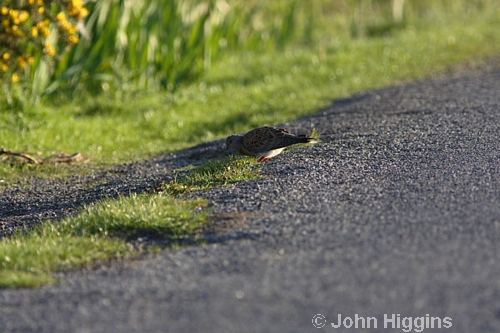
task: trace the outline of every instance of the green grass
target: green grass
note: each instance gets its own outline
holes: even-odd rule
[[[130,241],[141,238],[168,240],[172,245],[188,237],[192,236],[203,226],[207,219],[206,200],[179,200],[164,194],[144,195],[133,195],[116,200],[107,200],[84,208],[78,215],[58,221],[46,222],[29,232],[20,232],[10,237],[2,239],[0,243],[0,288],[38,287],[44,284],[56,282],[52,274],[53,272],[93,264],[97,261],[112,258],[126,258],[136,256],[144,252],[131,246]],[[146,251],[155,251],[154,245],[150,245]]]
[[[185,175],[178,177],[171,182],[163,185],[163,190],[172,195],[177,195],[189,192],[198,191],[210,188],[210,187],[233,184],[234,183],[256,179],[260,177],[261,168],[258,164],[257,160],[253,158],[234,156],[223,159],[208,161],[197,168],[188,171]]]
[[[246,52],[225,55],[195,82],[174,92],[150,93],[142,91],[78,100],[73,103],[56,106],[47,105],[20,112],[0,112],[0,141],[4,148],[48,155],[57,152],[80,152],[97,165],[118,163],[145,158],[151,155],[175,151],[202,142],[222,138],[229,134],[247,131],[253,127],[265,124],[278,124],[312,113],[337,99],[359,91],[431,76],[464,62],[495,56],[500,50],[499,16],[494,12],[484,11],[432,23],[425,27],[408,27],[383,37],[357,39],[346,42],[326,34],[324,43],[310,47],[299,44],[277,51],[260,53]],[[7,183],[16,170],[2,164],[0,168],[0,179]]]
[[[188,237],[195,237],[207,221],[208,214],[206,201],[200,199],[194,200],[185,200],[173,196],[196,191],[219,185],[226,185],[241,181],[256,179],[260,176],[260,168],[255,160],[247,157],[232,156],[224,159],[207,161],[199,166],[185,171],[184,175],[163,186],[163,191],[155,194],[132,195],[115,200],[110,199],[85,207],[75,216],[66,218],[61,221],[50,221],[36,227],[31,232],[19,232],[0,241],[0,288],[15,288],[38,287],[45,284],[58,282],[52,277],[54,272],[86,265],[111,258],[125,258],[137,256],[146,251],[156,250],[154,243],[140,250],[130,244],[137,240],[143,239],[167,241],[173,246]]]

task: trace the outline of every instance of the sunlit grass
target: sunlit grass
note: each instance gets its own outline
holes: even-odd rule
[[[206,201],[200,199],[186,200],[174,197],[183,194],[222,185],[259,178],[261,169],[255,160],[246,157],[232,156],[224,159],[207,161],[198,167],[186,171],[183,175],[164,185],[162,193],[133,195],[115,200],[105,200],[96,204],[84,207],[76,216],[66,218],[61,221],[48,221],[28,232],[20,232],[0,240],[0,288],[38,287],[45,284],[57,282],[53,276],[54,272],[86,265],[91,265],[100,260],[112,258],[125,258],[140,255],[145,250],[138,250],[129,243],[139,239],[160,240],[174,244],[188,237],[193,237],[201,230],[207,219]],[[154,250],[154,246],[150,245],[146,250]]]
[[[308,46],[293,44],[280,51],[231,53],[223,56],[199,79],[175,92],[117,91],[112,96],[86,97],[69,104],[57,106],[41,106],[21,112],[0,112],[0,141],[4,148],[46,156],[56,152],[81,153],[97,165],[118,163],[145,158],[151,155],[176,151],[199,143],[221,138],[233,133],[241,133],[265,124],[277,125],[311,113],[330,104],[334,100],[360,91],[431,76],[464,62],[487,58],[500,52],[500,20],[498,12],[485,10],[462,15],[454,19],[439,11],[440,20],[420,22],[392,32],[387,36],[354,39],[336,38],[336,31],[322,31],[321,43]],[[9,185],[13,176],[19,169],[0,166],[0,180]]]
[[[57,271],[93,264],[97,261],[112,258],[124,258],[138,256],[142,252],[131,246],[129,242],[140,238],[149,239],[160,239],[174,244],[197,233],[206,221],[207,213],[205,209],[207,202],[201,200],[182,200],[161,194],[144,194],[124,197],[119,200],[108,200],[86,207],[76,216],[57,221],[46,222],[28,233],[22,232],[0,240],[0,288],[33,287],[56,282],[52,274]],[[145,250],[155,250],[152,245]]]
[[[208,161],[196,168],[187,171],[184,175],[177,177],[169,183],[163,185],[163,189],[168,193],[172,195],[177,195],[189,192],[204,190],[214,186],[227,185],[243,181],[253,180],[259,178],[261,173],[261,168],[258,164],[257,160],[253,158],[236,156],[232,156],[227,158],[218,160]]]

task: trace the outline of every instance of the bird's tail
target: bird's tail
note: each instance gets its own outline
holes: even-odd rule
[[[308,137],[309,138],[305,138],[307,139],[307,143],[314,144],[319,143],[320,141],[319,139]]]
[[[310,137],[309,137],[305,134],[299,134],[298,137],[301,138],[301,142],[304,143],[309,143],[314,144],[320,142],[320,140],[316,138]]]

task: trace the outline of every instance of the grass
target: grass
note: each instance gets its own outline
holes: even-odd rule
[[[129,242],[141,238],[156,238],[167,239],[172,244],[194,234],[204,225],[208,213],[205,208],[208,202],[201,200],[179,200],[163,194],[150,195],[142,194],[123,198],[119,200],[107,200],[85,208],[76,216],[57,221],[48,222],[36,227],[30,232],[20,232],[11,237],[3,239],[0,243],[0,288],[38,287],[44,284],[56,282],[52,272],[93,264],[97,261],[112,258],[125,258],[137,256],[143,252],[132,247]],[[154,246],[148,246],[148,251],[155,250]]]
[[[443,71],[454,65],[496,55],[500,50],[500,33],[496,28],[500,23],[500,19],[495,12],[480,12],[419,28],[411,27],[378,38],[358,39],[347,42],[333,38],[326,39],[324,43],[311,47],[298,45],[286,48],[281,52],[265,52],[261,54],[251,52],[233,53],[224,56],[196,81],[174,92],[118,92],[113,96],[99,96],[93,99],[87,98],[58,106],[45,105],[21,112],[0,112],[0,140],[4,148],[48,155],[57,152],[80,152],[98,165],[119,163],[145,158],[151,155],[175,151],[206,141],[222,138],[229,134],[247,131],[253,127],[265,124],[279,124],[311,113],[329,104],[334,100],[358,91],[386,86],[390,84],[427,77]],[[0,165],[0,179],[8,184],[16,169]]]
[[[259,178],[261,168],[257,166],[255,159],[232,156],[221,160],[207,161],[198,167],[186,171],[184,175],[163,186],[163,192],[152,194],[133,195],[115,200],[106,200],[84,208],[75,216],[66,218],[61,221],[50,221],[36,227],[31,232],[19,232],[0,241],[0,288],[16,288],[39,287],[46,284],[58,282],[53,276],[54,272],[92,264],[100,260],[135,257],[149,251],[154,251],[157,247],[154,242],[147,242],[146,249],[138,249],[130,244],[139,239],[167,241],[171,245],[179,244],[188,237],[195,238],[207,221],[208,213],[206,200],[189,200],[177,198],[181,194],[197,191],[219,185],[226,185],[241,181]]]
[[[178,195],[190,192],[198,191],[210,188],[210,187],[233,184],[234,183],[256,179],[260,177],[261,166],[256,165],[259,163],[253,158],[233,156],[227,158],[218,160],[208,161],[197,168],[189,171],[186,174],[163,186],[163,190],[172,195]]]

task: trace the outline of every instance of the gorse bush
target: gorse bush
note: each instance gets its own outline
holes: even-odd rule
[[[82,0],[12,0],[2,2],[0,9],[0,80],[3,84],[6,97],[10,98],[10,90],[11,84],[17,84],[23,81],[28,84],[34,80],[34,71],[44,63],[45,71],[52,72],[61,55],[80,41],[77,24],[89,14]]]

